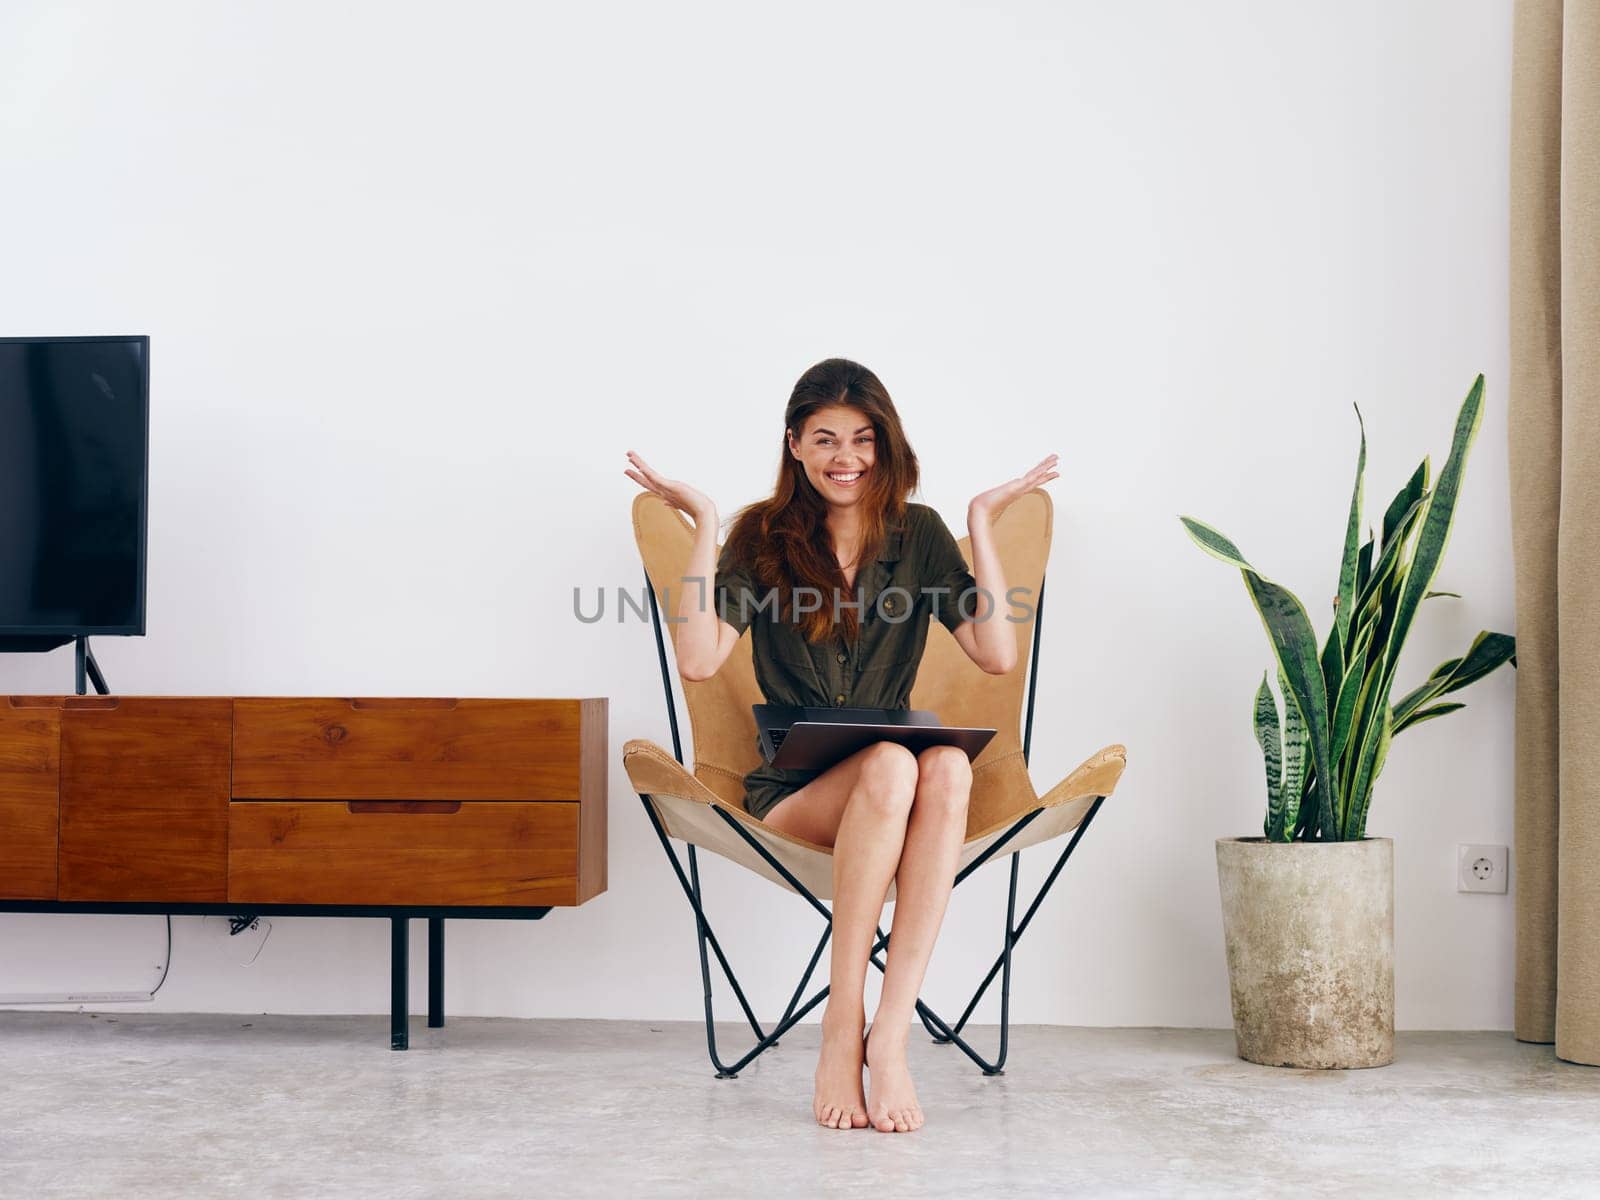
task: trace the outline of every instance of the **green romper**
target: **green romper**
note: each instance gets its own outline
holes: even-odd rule
[[[774,618],[776,604],[764,604],[766,590],[757,586],[747,564],[733,562],[725,547],[716,567],[715,594],[719,616],[740,631],[750,630],[754,670],[767,703],[803,706],[840,706],[910,709],[910,695],[927,637],[929,616],[937,617],[952,633],[970,615],[986,611],[989,602],[975,592],[976,582],[953,535],[935,509],[909,502],[903,524],[888,528],[878,559],[858,569],[855,595],[848,602],[861,602],[859,636],[851,643],[840,634],[817,645],[806,642],[798,624]],[[745,808],[760,820],[779,802],[822,773],[816,770],[775,768],[764,761],[744,777]],[[824,611],[831,611],[831,597],[824,598]]]

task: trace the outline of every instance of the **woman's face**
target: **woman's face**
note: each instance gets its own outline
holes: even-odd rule
[[[875,465],[875,434],[870,419],[860,410],[844,406],[830,406],[816,411],[806,421],[800,437],[789,434],[789,449],[802,466],[809,480],[830,505],[845,507],[855,504],[865,489],[868,475]]]

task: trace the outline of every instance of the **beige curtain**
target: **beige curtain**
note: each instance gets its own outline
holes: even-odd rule
[[[1523,1041],[1554,1043],[1559,1058],[1600,1066],[1600,0],[1518,0],[1514,31],[1510,219],[1511,378],[1509,432],[1518,639],[1515,838],[1516,948],[1515,1033]]]

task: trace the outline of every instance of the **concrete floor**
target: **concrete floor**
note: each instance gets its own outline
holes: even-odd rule
[[[913,1066],[929,1123],[916,1135],[829,1131],[812,1124],[808,1099],[818,1032],[808,1025],[730,1082],[712,1077],[700,1025],[461,1018],[436,1031],[414,1018],[410,1052],[387,1049],[387,1018],[0,1012],[0,1194],[9,1197],[416,1197],[858,1195],[884,1200],[913,1196],[1200,1195],[1593,1196],[1600,1192],[1600,1070],[1558,1062],[1550,1049],[1492,1033],[1402,1033],[1394,1066],[1368,1071],[1319,1073],[1259,1067],[1236,1059],[1231,1031],[1017,1027],[1007,1074],[986,1079],[955,1050],[912,1037]]]

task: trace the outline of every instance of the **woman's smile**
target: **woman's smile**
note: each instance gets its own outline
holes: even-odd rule
[[[861,498],[847,493],[867,492],[867,478],[877,465],[877,442],[879,434],[867,412],[842,404],[826,404],[810,413],[801,423],[798,431],[791,426],[787,436],[788,453],[798,461],[806,479],[828,504],[837,509],[855,506]]]

